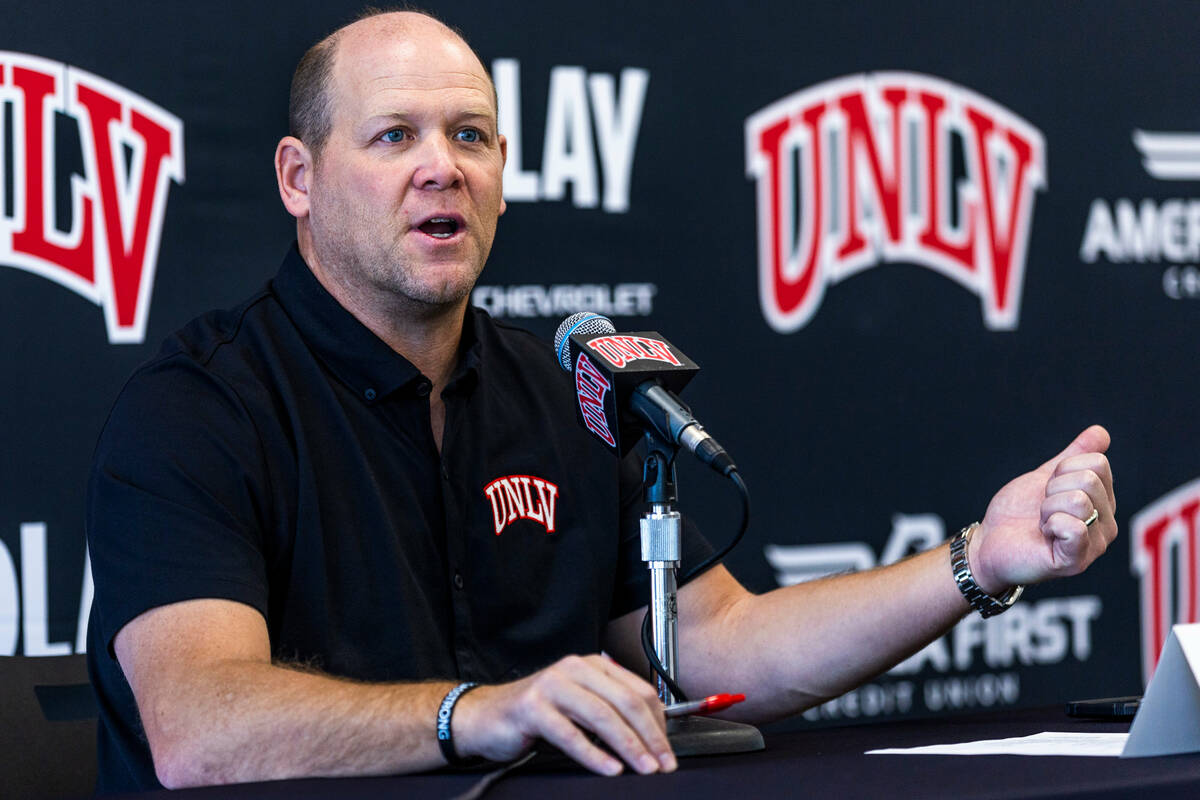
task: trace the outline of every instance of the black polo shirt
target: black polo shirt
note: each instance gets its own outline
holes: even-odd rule
[[[635,460],[619,464],[576,423],[570,381],[555,363],[551,347],[525,331],[497,323],[479,308],[468,311],[458,367],[442,395],[447,410],[442,452],[435,447],[429,414],[430,381],[353,317],[321,286],[293,247],[273,282],[238,308],[204,315],[178,333],[125,386],[99,440],[88,495],[87,526],[95,589],[89,633],[89,660],[101,707],[100,790],[158,787],[130,689],[112,653],[112,640],[125,623],[153,607],[194,598],[226,598],[250,605],[266,617],[274,658],[370,681],[442,678],[498,682],[528,674],[567,654],[597,652],[608,621],[647,603],[647,574],[639,555],[640,474]],[[688,526],[684,554],[693,563],[710,549]]]

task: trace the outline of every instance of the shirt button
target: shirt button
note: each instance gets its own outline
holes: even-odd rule
[[[460,572],[455,571],[453,578],[453,582],[455,587],[460,590],[464,588],[464,581],[462,576]]]
[[[367,388],[364,392],[364,396],[366,400],[371,401],[375,400],[378,392],[373,388]]]
[[[423,397],[429,395],[431,391],[431,384],[427,381],[423,381],[417,385],[417,394]]]
[[[441,477],[445,480],[449,480],[450,478],[449,472],[445,464],[443,462],[440,466]]]

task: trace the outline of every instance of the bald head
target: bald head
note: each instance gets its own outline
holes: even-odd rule
[[[311,47],[300,60],[292,79],[289,106],[289,133],[307,145],[314,159],[318,158],[332,130],[338,59],[343,51],[354,53],[374,41],[388,37],[422,43],[437,42],[443,46],[462,47],[471,55],[488,83],[494,104],[496,96],[490,77],[480,60],[459,32],[424,12],[405,11],[391,12],[368,10],[356,20],[338,29]]]

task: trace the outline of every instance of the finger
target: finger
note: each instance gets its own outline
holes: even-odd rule
[[[554,706],[575,725],[591,731],[624,761],[640,773],[645,774],[657,771],[659,767],[658,760],[648,749],[638,733],[618,711],[599,695],[579,685],[566,686],[551,698]]]
[[[1087,494],[1093,506],[1101,512],[1111,515],[1112,509],[1112,500],[1108,487],[1101,476],[1091,470],[1080,470],[1052,478],[1047,484],[1045,492],[1047,499],[1058,494],[1081,491]]]
[[[1088,469],[1081,468],[1055,477],[1048,482],[1046,490],[1047,496],[1058,492],[1081,489],[1089,494],[1099,515],[1100,523],[1112,522],[1106,526],[1105,539],[1110,542],[1116,536],[1115,515],[1115,496],[1113,488],[1111,470],[1107,460],[1103,455],[1094,454],[1090,456],[1078,456],[1066,460],[1071,468],[1087,466],[1092,468]]]
[[[585,734],[569,719],[551,705],[546,705],[539,714],[537,729],[541,737],[578,763],[590,770],[602,775],[613,776],[620,774],[624,769],[621,762],[591,742]]]
[[[1111,466],[1106,456],[1101,453],[1087,453],[1064,459],[1057,464],[1054,473],[1055,477],[1064,476],[1074,472],[1092,472],[1099,479],[1108,501],[1107,507],[1115,512],[1115,496],[1113,490],[1113,480]],[[1099,500],[1100,494],[1092,494]]]
[[[596,664],[603,674],[640,700],[648,714],[648,718],[665,736],[666,724],[663,705],[653,685],[641,676],[627,669],[609,657],[603,656],[597,660]]]
[[[1104,453],[1108,448],[1111,441],[1109,434],[1104,428],[1098,425],[1094,425],[1082,431],[1062,452],[1045,462],[1039,469],[1053,470],[1054,466],[1060,461],[1066,458],[1088,452],[1095,452]]]
[[[604,657],[591,656],[586,658],[566,658],[559,664],[572,679],[592,692],[611,707],[624,726],[633,730],[638,735],[640,748],[638,759],[646,753],[657,761],[653,768],[674,769],[674,758],[666,733],[665,718],[662,705],[650,684]],[[596,730],[596,734],[604,735],[603,730]],[[638,762],[630,761],[631,765],[638,766]]]
[[[1113,519],[1103,520],[1099,518],[1090,526],[1073,515],[1061,512],[1051,515],[1042,527],[1043,532],[1054,540],[1056,573],[1063,575],[1077,574],[1105,552],[1117,535],[1117,527]]]
[[[621,696],[640,699],[643,709],[627,708],[626,717],[634,721],[647,747],[655,754],[664,770],[673,771],[678,765],[666,733],[666,722],[664,707],[653,686],[640,676],[625,668],[610,658],[602,656],[597,663],[606,676],[625,688],[628,694]],[[610,697],[610,701],[620,709],[620,703]]]
[[[1058,512],[1050,515],[1042,527],[1044,534],[1053,538],[1055,542],[1054,550],[1057,557],[1054,566],[1055,573],[1061,575],[1070,575],[1081,571],[1089,562],[1088,556],[1090,545],[1088,528],[1080,518],[1068,513]]]
[[[1091,496],[1085,491],[1080,489],[1068,489],[1048,494],[1041,504],[1040,517],[1040,523],[1044,526],[1054,514],[1066,514],[1085,524],[1094,509],[1099,510],[1098,506]]]

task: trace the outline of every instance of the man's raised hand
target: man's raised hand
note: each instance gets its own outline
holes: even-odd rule
[[[975,576],[983,590],[998,596],[1013,585],[1034,583],[1054,577],[1078,574],[1100,556],[1117,535],[1112,471],[1105,455],[1111,439],[1104,427],[1092,426],[1081,433],[1058,455],[1004,486],[992,499],[979,531],[973,536],[968,558]],[[1096,518],[1087,524],[1094,511]]]

